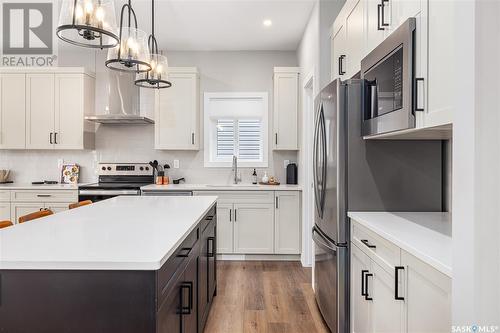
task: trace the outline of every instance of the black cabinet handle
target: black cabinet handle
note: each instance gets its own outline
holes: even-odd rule
[[[400,270],[404,270],[404,267],[402,266],[396,266],[395,269],[395,300],[405,300],[405,298],[403,296],[399,296],[399,288],[398,277],[398,273]]]
[[[53,144],[53,134],[51,131],[49,135],[49,140],[50,144]]]
[[[191,136],[192,142],[193,146],[195,143],[195,134],[193,131]]]
[[[57,139],[57,134],[59,133],[55,132],[54,135],[54,143],[57,144],[58,144]]]
[[[230,209],[229,212],[229,217],[231,223],[232,221],[232,209]]]
[[[279,134],[275,133],[275,145],[278,145],[278,135]]]
[[[346,55],[340,55],[339,60],[339,75],[343,75],[347,73],[343,70],[344,65],[343,67],[343,61],[346,57]]]
[[[377,30],[385,30],[381,25],[381,16],[382,8],[382,4],[378,4],[377,7]]]
[[[182,248],[178,255],[176,256],[179,257],[189,257],[190,254],[192,250],[192,248]],[[181,252],[184,251],[184,253]]]
[[[181,291],[180,296],[181,300],[180,301],[180,314],[185,315],[190,315],[193,307],[193,282],[183,282],[181,285]],[[184,304],[184,290],[188,289],[188,304],[186,307]]]
[[[280,197],[276,196],[275,201],[275,208],[278,209],[279,209],[279,198]]]
[[[365,289],[365,274],[368,273],[368,270],[362,270],[361,273],[361,296],[367,296]]]
[[[215,247],[214,245],[215,241],[215,237],[208,237],[207,240],[207,245],[208,249],[207,253],[207,257],[214,257],[215,255]]]
[[[419,94],[418,93],[418,83],[420,82],[424,82],[424,78],[415,78],[415,86],[413,95],[414,97],[414,103],[415,107],[414,110],[417,111],[424,111],[424,107],[420,108],[418,106],[418,98]]]
[[[374,298],[370,297],[369,292],[368,278],[371,277],[373,277],[373,274],[371,273],[366,273],[365,276],[365,300],[374,300],[372,299]]]
[[[370,244],[368,240],[366,239],[362,239],[361,242],[366,246],[369,248],[371,248],[375,249],[377,247],[374,245]]]
[[[236,223],[237,219],[237,209],[234,209],[234,220]]]

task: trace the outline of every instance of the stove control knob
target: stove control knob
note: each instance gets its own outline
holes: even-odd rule
[[[149,171],[149,167],[146,166],[145,169],[147,171]]]
[[[103,166],[102,169],[104,172],[106,169],[106,167]]]
[[[139,171],[143,171],[144,169],[145,168],[141,166],[139,169],[141,170]]]
[[[111,171],[112,168],[108,166],[107,169],[109,171]]]

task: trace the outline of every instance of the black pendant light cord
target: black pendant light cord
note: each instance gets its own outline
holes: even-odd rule
[[[148,39],[148,45],[150,52],[150,54],[158,54],[158,46],[157,41],[155,37],[155,11],[154,0],[152,0],[152,32]]]

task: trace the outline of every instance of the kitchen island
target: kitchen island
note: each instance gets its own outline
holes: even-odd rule
[[[216,289],[216,196],[198,197],[118,197],[1,230],[0,237],[0,332],[119,332],[123,333],[152,332],[202,332]]]

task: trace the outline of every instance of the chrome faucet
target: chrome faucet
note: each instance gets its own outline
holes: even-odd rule
[[[241,181],[240,177],[238,177],[238,165],[237,156],[235,155],[233,155],[233,162],[232,171],[234,171],[234,184],[238,184],[239,181]]]

